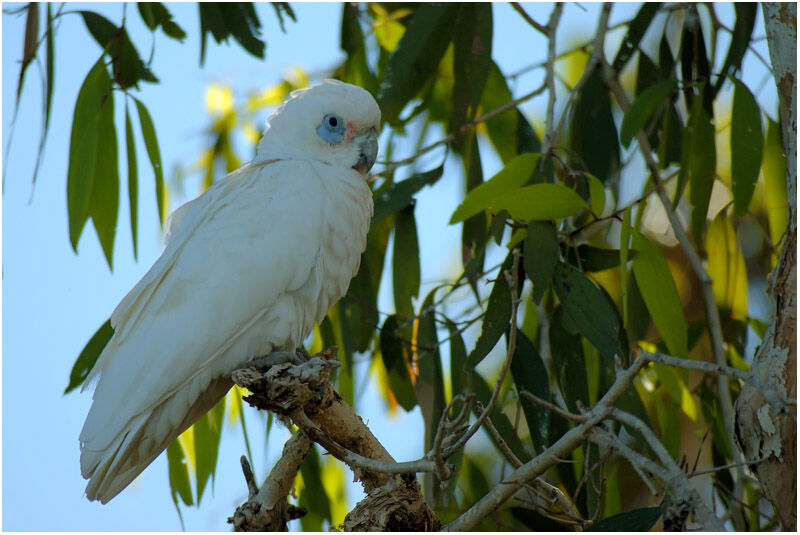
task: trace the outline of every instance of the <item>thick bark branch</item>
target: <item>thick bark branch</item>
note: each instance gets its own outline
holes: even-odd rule
[[[788,398],[796,397],[797,354],[796,339],[796,167],[797,150],[796,67],[796,3],[778,4],[766,3],[762,5],[771,61],[779,97],[783,147],[786,155],[787,171],[788,225],[778,263],[771,276],[768,292],[772,302],[771,316],[767,331],[754,359],[751,373],[773,389]],[[752,468],[779,517],[784,530],[793,531],[797,530],[796,459],[796,415],[779,414],[775,407],[769,404],[760,390],[745,384],[737,401],[737,440],[748,461],[767,458]]]

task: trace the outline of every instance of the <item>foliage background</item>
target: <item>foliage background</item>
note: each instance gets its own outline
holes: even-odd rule
[[[86,340],[161,251],[150,171],[144,162],[145,148],[139,140],[140,172],[139,262],[133,260],[126,202],[121,202],[112,276],[95,237],[87,229],[76,257],[67,243],[64,189],[71,112],[79,85],[99,52],[77,15],[63,17],[57,36],[57,82],[49,143],[31,201],[30,177],[39,135],[38,76],[29,71],[11,151],[6,161],[3,227],[4,258],[3,385],[3,489],[4,529],[161,529],[179,524],[170,500],[163,456],[128,490],[106,507],[86,502],[77,465],[77,436],[89,403],[89,395],[60,397],[63,379]],[[267,88],[287,74],[289,65],[300,65],[306,73],[323,74],[344,57],[339,48],[340,5],[311,6],[295,5],[299,23],[287,22],[287,34],[282,34],[269,7],[259,6],[267,48],[265,63],[248,56],[236,45],[208,45],[205,68],[197,69],[199,49],[195,6],[168,6],[189,36],[182,46],[156,32],[153,71],[162,81],[157,85],[142,84],[138,97],[149,107],[157,129],[172,209],[202,189],[202,172],[180,180],[209,142],[203,131],[226,110],[226,87],[231,86],[236,104],[242,106],[249,91]],[[444,178],[418,195],[416,208],[422,263],[420,299],[440,280],[457,277],[460,271],[460,228],[446,225],[463,192],[458,161],[451,156],[446,164]],[[396,459],[412,459],[422,454],[422,431],[418,409],[406,415],[398,409],[387,420],[374,380],[367,380],[367,361],[359,358],[355,382],[358,410]],[[213,493],[205,493],[201,508],[182,509],[187,529],[225,529],[224,520],[245,495],[237,460],[244,447],[240,431],[227,426],[222,442]],[[505,74],[544,59],[543,40],[505,4],[494,6],[493,57]],[[4,147],[9,134],[24,26],[22,18],[3,13],[3,117]],[[589,39],[600,7],[567,5],[559,37],[559,51]],[[282,444],[282,430],[274,431],[265,449],[260,417],[246,416],[258,476],[264,473]],[[746,57],[742,74],[768,115],[776,108],[772,78],[751,54]],[[128,32],[143,55],[149,49],[150,33],[129,7]],[[755,281],[748,286],[749,315],[766,320],[762,287]],[[581,74],[585,55],[578,54],[558,66],[564,78],[574,82]],[[541,133],[545,98],[539,97],[521,107]],[[538,87],[542,69],[517,79],[512,87],[515,97]],[[484,178],[492,176],[502,164],[487,146],[482,148]],[[388,266],[378,303],[382,311],[393,307]],[[616,5],[610,24],[631,19],[638,6]],[[245,136],[238,133],[233,138],[235,152],[246,161],[251,149]],[[122,7],[112,5],[86,6],[118,22]],[[537,20],[546,21],[551,5],[525,7]],[[442,158],[434,154],[420,160],[418,170],[432,169]],[[52,515],[37,515],[35,507],[44,500],[58,508]],[[606,49],[615,50],[625,28],[610,32]],[[503,260],[500,248],[490,251],[487,267]],[[471,348],[480,330],[465,331],[467,346]],[[720,8],[719,17],[731,27],[732,12]],[[357,487],[348,486],[348,502],[358,499]],[[519,42],[529,39],[531,48],[521,55]],[[342,481],[332,463],[327,478]],[[762,39],[753,45],[766,57],[766,44]],[[343,504],[334,498],[335,516],[341,517]],[[745,356],[752,354],[755,343],[750,335]],[[122,124],[122,106],[117,105],[117,124]],[[419,440],[393,440],[413,433]],[[67,48],[82,51],[67,58]],[[442,136],[435,132],[428,138],[429,142]],[[762,28],[759,10],[756,34]]]

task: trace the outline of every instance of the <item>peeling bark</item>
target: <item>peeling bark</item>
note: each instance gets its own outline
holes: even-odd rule
[[[797,398],[796,296],[796,160],[797,156],[796,67],[796,4],[762,4],[770,53],[780,105],[783,147],[787,158],[788,225],[778,263],[771,275],[768,291],[772,304],[770,322],[761,345],[755,356],[751,373],[789,398]],[[752,469],[777,513],[784,530],[793,531],[797,530],[796,453],[796,408],[793,414],[783,413],[768,404],[759,390],[745,384],[737,401],[736,412],[737,419],[736,434],[741,449],[748,461],[753,461]]]

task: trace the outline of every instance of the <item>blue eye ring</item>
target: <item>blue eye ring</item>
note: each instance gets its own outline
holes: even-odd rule
[[[345,138],[346,128],[345,121],[339,116],[333,113],[328,113],[323,118],[316,130],[319,137],[332,145],[340,143]]]

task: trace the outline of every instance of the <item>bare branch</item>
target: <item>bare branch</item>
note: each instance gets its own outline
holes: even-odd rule
[[[600,422],[609,416],[613,404],[632,383],[635,377],[646,363],[643,359],[636,359],[630,367],[620,372],[613,383],[594,407],[585,414],[586,421],[572,428],[551,446],[510,474],[465,512],[448,525],[443,527],[443,531],[468,531],[474,529],[481,520],[497,509],[527,482],[531,481],[559,462],[572,451],[583,443],[589,431]]]
[[[654,362],[685,369],[695,370],[717,375],[725,375],[737,378],[752,385],[759,390],[766,400],[776,408],[780,414],[787,414],[796,420],[796,416],[790,408],[797,405],[796,398],[786,398],[778,392],[764,383],[756,375],[728,366],[710,362],[689,360],[683,358],[640,350],[639,357]]]
[[[533,402],[568,420],[576,422],[584,422],[587,418],[583,415],[575,414],[564,410],[557,406],[540,398],[529,392],[521,390],[520,395]]]

